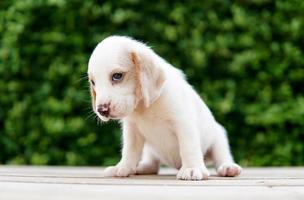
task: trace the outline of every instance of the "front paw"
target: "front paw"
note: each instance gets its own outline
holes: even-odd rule
[[[119,165],[107,167],[103,172],[103,176],[106,177],[127,177],[131,175],[133,175],[135,174],[135,170],[130,167],[121,165],[117,164]]]
[[[235,163],[231,162],[232,163],[228,162],[230,163],[223,163],[217,170],[218,175],[221,176],[226,177],[224,176],[231,177],[237,176],[241,173],[242,169],[240,166]]]
[[[198,167],[182,167],[179,171],[177,175],[177,179],[186,180],[206,180],[208,179],[209,173],[208,169],[204,166],[200,166]]]

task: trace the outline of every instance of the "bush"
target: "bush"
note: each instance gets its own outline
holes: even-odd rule
[[[303,0],[267,1],[260,0],[246,1],[175,1],[171,3],[164,1],[144,1],[134,0],[97,2],[99,1],[29,0],[0,1],[0,32],[1,36],[0,57],[0,144],[1,148],[0,162],[6,164],[92,165],[112,164],[118,160],[120,148],[120,130],[116,122],[98,126],[91,112],[89,94],[85,75],[89,56],[96,44],[107,36],[114,34],[127,35],[146,42],[159,54],[171,63],[185,71],[189,81],[201,95],[216,117],[228,130],[232,149],[237,161],[244,165],[304,165],[304,137],[304,58],[303,54],[304,16],[304,4]]]

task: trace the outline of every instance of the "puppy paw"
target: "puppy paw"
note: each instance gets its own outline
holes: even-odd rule
[[[235,163],[223,163],[217,170],[217,174],[220,176],[226,177],[230,177],[239,176],[237,175],[241,174],[242,168],[238,165]]]
[[[117,165],[115,166],[111,166],[106,168],[103,172],[103,176],[106,177],[127,177],[131,175],[134,175],[135,174],[135,170],[134,170],[130,167],[123,166]]]
[[[209,175],[209,173],[208,169],[204,166],[199,166],[201,167],[194,167],[190,168],[182,167],[179,171],[177,175],[177,179],[186,180],[207,180]]]
[[[155,163],[148,163],[143,162],[139,163],[139,164],[136,169],[136,174],[141,175],[146,175],[157,174],[159,170],[159,165]]]

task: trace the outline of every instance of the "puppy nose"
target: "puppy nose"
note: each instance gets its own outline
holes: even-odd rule
[[[99,114],[105,117],[108,117],[110,112],[109,104],[101,104],[103,105],[99,105],[97,110]]]

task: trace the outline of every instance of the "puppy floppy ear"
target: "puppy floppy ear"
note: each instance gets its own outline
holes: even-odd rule
[[[145,107],[149,107],[160,95],[162,91],[165,80],[165,76],[163,71],[160,67],[156,65],[155,56],[152,52],[137,52],[133,51],[132,53],[131,51],[131,59],[134,65],[136,74],[136,83],[137,81],[136,94],[138,100],[143,100]]]

